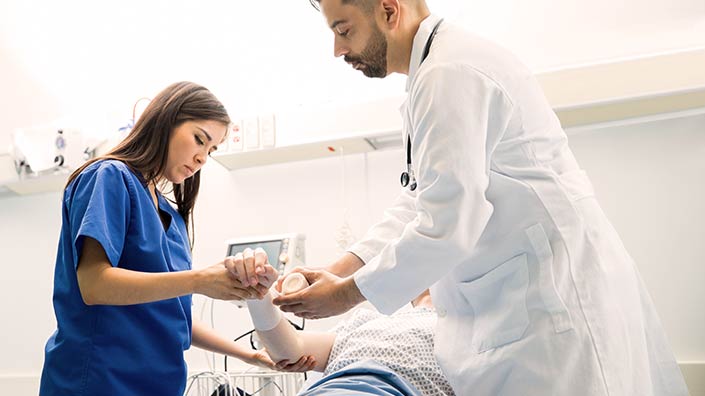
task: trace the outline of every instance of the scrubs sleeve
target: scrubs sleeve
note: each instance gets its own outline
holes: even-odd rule
[[[74,251],[74,268],[77,268],[83,245],[83,237],[91,237],[100,243],[104,250],[108,259],[113,267],[118,265],[123,250],[130,217],[130,195],[128,187],[131,182],[126,173],[127,169],[121,169],[120,165],[106,161],[100,164],[95,171],[83,173],[77,177],[71,199],[68,205],[68,212]]]
[[[361,259],[364,263],[368,263],[373,257],[377,256],[384,247],[393,240],[400,237],[407,223],[414,219],[416,215],[414,207],[414,199],[411,193],[407,189],[403,189],[394,204],[389,208],[385,210],[383,220],[371,227],[363,238],[347,250]]]
[[[416,172],[418,185],[413,219],[406,224],[399,238],[391,241],[366,265],[355,273],[354,279],[362,294],[382,313],[391,314],[443,277],[464,260],[471,255],[493,211],[493,207],[484,194],[489,184],[490,152],[488,141],[493,142],[505,132],[514,107],[505,92],[491,79],[468,66],[455,64],[437,64],[420,71],[409,93],[410,114],[414,132],[412,139],[412,164]]]

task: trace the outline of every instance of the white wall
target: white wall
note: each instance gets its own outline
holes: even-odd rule
[[[0,4],[0,124],[0,153],[8,145],[10,133],[14,128],[50,122],[61,116],[82,124],[90,117],[106,122],[111,133],[131,118],[132,105],[140,97],[151,96],[170,83],[180,80],[193,80],[211,88],[235,116],[311,104],[355,102],[403,93],[404,79],[398,76],[383,81],[366,79],[332,56],[332,37],[320,14],[310,7],[307,0],[231,1],[209,0],[96,2],[88,0],[2,0]],[[428,0],[431,10],[501,43],[516,53],[535,71],[577,64],[705,46],[705,3],[701,0],[563,0],[496,0],[490,1]]]
[[[599,199],[636,261],[655,302],[677,358],[682,362],[705,362],[705,318],[701,313],[705,294],[701,286],[705,275],[705,248],[703,244],[705,209],[705,115],[633,126],[581,132],[570,136],[571,147],[592,179]],[[334,234],[343,221],[344,209],[348,209],[350,225],[358,238],[398,193],[398,174],[404,162],[401,149],[345,157],[348,197],[342,198],[342,159],[316,160],[229,172],[211,160],[204,169],[202,190],[196,213],[196,244],[194,262],[196,266],[204,266],[221,260],[225,252],[224,240],[233,237],[292,231],[306,233],[308,264],[323,266],[338,255]],[[43,345],[55,326],[51,304],[52,273],[60,222],[59,193],[2,199],[0,207],[0,243],[5,270],[0,280],[0,317],[4,318],[0,333],[0,389],[17,386],[16,395],[33,394],[43,358]],[[227,303],[217,303],[214,308],[215,326],[225,334],[233,337],[251,327],[246,314]],[[203,352],[189,351],[186,356],[193,371],[208,368]],[[197,297],[194,315],[199,317],[203,300]],[[332,323],[328,320],[313,324],[313,328],[327,328]],[[222,368],[222,359],[218,358],[216,367]],[[211,320],[208,309],[204,319]]]

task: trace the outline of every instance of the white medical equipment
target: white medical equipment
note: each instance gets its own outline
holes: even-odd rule
[[[87,160],[93,157],[96,144],[86,137],[81,130],[74,128],[62,128],[51,126],[40,126],[36,127],[17,129],[13,132],[13,142],[11,153],[14,158],[17,172],[20,177],[32,176],[64,170],[71,171],[77,168]]]
[[[237,238],[226,241],[227,247],[227,251],[226,256],[233,256],[237,253],[243,251],[247,248],[255,249],[259,247],[263,249],[267,254],[270,264],[281,274],[287,273],[294,267],[303,265],[305,260],[305,235],[296,233],[290,233],[286,234],[281,234],[262,236]]]

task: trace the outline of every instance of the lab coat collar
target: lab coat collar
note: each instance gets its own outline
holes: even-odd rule
[[[431,14],[421,22],[413,41],[412,50],[410,59],[409,72],[406,85],[406,92],[408,92],[415,75],[418,70],[426,43],[435,25],[441,18],[438,16]]]

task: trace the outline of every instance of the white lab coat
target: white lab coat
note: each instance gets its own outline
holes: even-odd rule
[[[649,296],[628,253],[594,197],[590,182],[575,160],[559,122],[530,71],[502,49],[447,22],[441,24],[427,59],[419,66],[424,45],[438,19],[432,15],[422,23],[414,40],[407,86],[408,98],[401,110],[404,134],[412,138],[412,164],[419,183],[415,193],[404,188],[395,205],[385,212],[385,218],[349,250],[367,263],[354,276],[361,293],[382,313],[392,313],[429,286],[439,317],[435,344],[437,358],[458,395],[514,396],[521,395],[617,395],[621,396],[688,395],[686,387]]]

